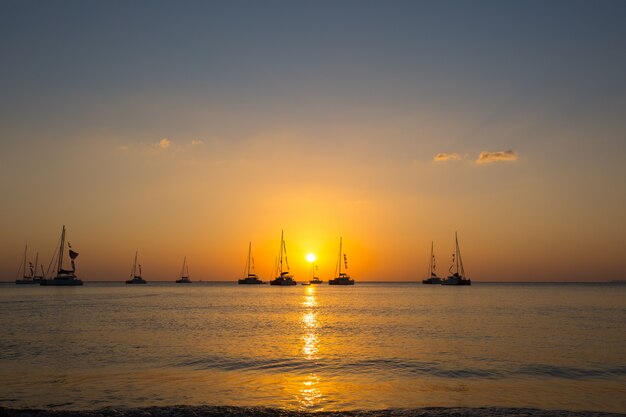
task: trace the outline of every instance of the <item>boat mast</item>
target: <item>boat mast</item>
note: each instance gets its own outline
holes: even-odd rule
[[[460,267],[460,276],[463,277],[465,276],[464,271],[464,269],[461,256],[460,249],[458,241],[457,233],[455,232],[456,247],[457,255],[457,273],[459,270],[459,265]]]
[[[185,255],[183,265],[181,271],[181,279],[184,275],[185,269],[186,260],[186,257]]]
[[[36,254],[36,258],[32,275],[32,276],[34,279],[37,273],[36,270],[37,272],[38,256],[38,251]]]
[[[249,251],[247,263],[247,276],[250,276],[251,252],[251,242],[249,242]]]
[[[342,276],[341,275],[342,254],[342,237],[340,237],[340,245],[338,261],[338,277]]]
[[[63,253],[64,249],[65,229],[65,226],[63,224],[62,231],[60,247],[58,262],[57,275],[61,274],[62,268]]]
[[[429,262],[429,266],[428,277],[432,277],[433,267],[432,269],[433,263],[433,246],[434,244],[431,240],[431,252]]]
[[[135,255],[134,262],[133,270],[131,278],[134,278],[136,275],[137,256],[137,250]]]
[[[278,261],[278,267],[280,270],[280,274],[279,276],[283,277],[283,247],[284,243],[283,238],[283,230],[281,230],[280,233],[280,253]]]
[[[26,267],[27,249],[27,245],[25,245],[24,257],[23,264],[23,278],[26,278]]]

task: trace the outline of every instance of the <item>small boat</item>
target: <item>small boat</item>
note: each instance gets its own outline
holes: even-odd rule
[[[28,262],[29,266],[28,267],[29,273],[27,273],[27,246],[26,244],[23,261],[23,264],[18,271],[18,277],[21,271],[22,273],[22,278],[16,278],[15,284],[26,285],[40,284],[44,276],[43,271],[43,265],[41,265],[42,271],[42,275],[40,276],[36,275],[36,271],[38,263],[38,252],[37,252],[34,266],[31,262]]]
[[[322,284],[323,282],[324,281],[315,276],[315,272],[317,271],[317,265],[314,264],[316,263],[312,263],[311,270],[311,277],[313,277],[309,280],[309,284]]]
[[[336,268],[336,274],[337,274],[336,278],[328,280],[329,285],[354,285],[355,281],[352,279],[346,273],[342,273],[341,270],[342,264],[344,264],[347,270],[347,258],[345,253],[342,260],[342,238],[340,238],[340,242],[339,255]]]
[[[441,284],[441,278],[437,276],[436,271],[436,267],[435,258],[433,250],[433,242],[431,242],[431,252],[429,265],[429,269],[428,276],[430,277],[423,280],[422,281],[423,284]]]
[[[455,252],[452,256],[452,264],[449,269],[451,275],[442,281],[441,285],[453,285],[457,286],[464,285],[471,285],[471,280],[465,276],[458,240],[457,234],[455,231],[455,237],[456,247]],[[454,273],[452,273],[452,270],[455,266],[456,268]]]
[[[83,281],[76,276],[75,260],[79,254],[72,250],[71,246],[68,241],[68,255],[71,261],[72,270],[63,269],[63,257],[65,246],[65,235],[66,231],[65,226],[63,226],[59,245],[58,258],[56,261],[56,265],[57,273],[55,277],[50,279],[43,279],[40,281],[40,285],[45,286],[83,286]]]
[[[183,265],[182,268],[181,273],[181,277],[177,280],[174,282],[179,283],[192,283],[192,282],[189,277],[189,274],[188,267],[186,264],[186,257],[184,257]]]
[[[305,286],[309,286],[312,284],[310,283],[303,282],[302,284],[301,282],[301,285]]]
[[[297,283],[289,273],[289,268],[283,231],[281,231],[281,240],[280,247],[278,264],[276,265],[276,269],[279,274],[275,279],[270,281],[270,285],[277,286],[290,286],[297,285]],[[284,271],[283,272],[283,254],[287,271]]]
[[[136,251],[133,268],[131,274],[131,279],[125,281],[126,284],[147,284],[147,281],[144,280],[141,275],[142,275],[142,271],[141,267],[142,266],[137,264],[137,251]],[[139,275],[137,275],[137,268],[139,272]]]
[[[249,250],[245,270],[246,271],[244,277],[238,280],[238,284],[249,284],[253,285],[256,284],[263,284],[263,281],[259,279],[259,278],[254,272],[254,260],[251,256],[251,242],[249,242]]]

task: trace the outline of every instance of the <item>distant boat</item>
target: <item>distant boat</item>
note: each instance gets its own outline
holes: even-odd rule
[[[430,277],[423,280],[422,281],[423,284],[441,284],[441,278],[437,276],[436,271],[436,267],[435,258],[433,250],[433,245],[434,246],[433,242],[431,242],[431,250],[429,266],[429,270],[428,275]]]
[[[270,281],[270,285],[279,286],[288,286],[297,285],[297,283],[289,273],[289,268],[287,256],[286,251],[286,247],[284,239],[283,231],[281,231],[281,239],[279,255],[278,265],[276,265],[276,269],[279,274],[275,279]],[[283,272],[283,254],[287,271],[284,271]]]
[[[456,247],[455,252],[452,256],[452,264],[449,269],[451,275],[442,281],[441,285],[471,285],[471,280],[466,277],[465,274],[461,256],[457,233],[455,231],[455,237]],[[455,272],[451,273],[453,268],[455,268]]]
[[[28,262],[28,274],[27,271],[27,246],[26,244],[24,253],[23,264],[18,271],[18,277],[22,272],[22,278],[16,278],[15,284],[27,285],[40,284],[43,277],[43,265],[41,265],[42,271],[42,275],[40,276],[36,275],[36,271],[38,264],[38,252],[37,252],[34,266],[31,262]]]
[[[68,241],[68,255],[71,261],[72,270],[63,269],[63,257],[65,246],[65,235],[66,231],[65,226],[63,226],[59,245],[58,258],[56,261],[56,265],[57,272],[55,277],[50,279],[43,279],[40,281],[40,285],[45,286],[83,286],[83,281],[78,278],[75,273],[75,260],[79,254],[71,249],[71,246]]]
[[[311,268],[311,277],[313,277],[309,280],[309,284],[322,284],[323,282],[324,281],[315,276],[315,272],[317,271],[317,267],[313,261]]]
[[[263,281],[259,279],[259,278],[254,272],[254,260],[251,255],[251,242],[249,242],[249,250],[245,269],[245,273],[244,277],[238,280],[238,284],[263,284]]]
[[[147,284],[147,280],[146,282],[142,277],[142,272],[141,265],[137,263],[137,252],[136,250],[133,268],[131,274],[131,279],[125,281],[126,284]],[[139,273],[139,275],[137,275],[137,274],[137,269]]]
[[[192,282],[189,277],[189,274],[188,267],[186,264],[186,257],[184,257],[184,259],[180,278],[175,282],[178,283],[192,283]]]
[[[351,279],[349,275],[341,272],[342,264],[345,264],[345,268],[347,269],[347,258],[345,253],[342,260],[342,238],[340,238],[340,243],[339,254],[336,268],[335,273],[337,274],[336,278],[328,280],[329,285],[354,285],[355,281]]]

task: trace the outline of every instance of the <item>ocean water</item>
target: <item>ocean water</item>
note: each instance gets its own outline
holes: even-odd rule
[[[427,286],[411,283],[358,283],[354,287],[306,286],[288,287],[244,286],[228,283],[195,283],[190,285],[150,283],[144,286],[87,282],[84,287],[64,288],[0,285],[0,407],[93,410],[107,407],[202,406],[270,407],[299,411],[410,409],[422,407],[521,407],[583,411],[626,412],[626,285],[592,284],[477,284],[470,287]]]

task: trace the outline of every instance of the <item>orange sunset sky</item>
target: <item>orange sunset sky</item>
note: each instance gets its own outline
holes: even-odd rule
[[[186,255],[193,280],[235,280],[243,273],[249,240],[262,279],[270,279],[283,228],[290,265],[296,280],[309,279],[308,252],[317,254],[320,277],[325,280],[333,275],[341,235],[351,274],[357,281],[408,281],[424,279],[432,240],[439,272],[447,272],[457,230],[466,271],[473,281],[603,281],[626,278],[626,32],[623,2],[228,2],[25,2],[0,4],[0,215],[0,280],[14,280],[27,243],[32,261],[37,250],[47,267],[64,223],[73,248],[79,253],[77,274],[85,280],[126,280],[137,249],[146,280],[175,280]]]

